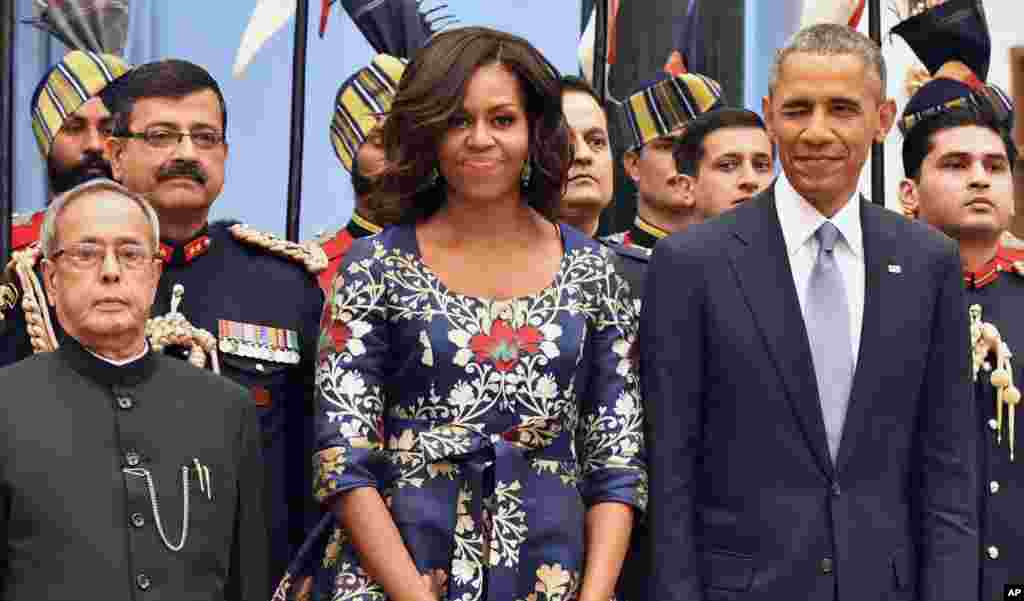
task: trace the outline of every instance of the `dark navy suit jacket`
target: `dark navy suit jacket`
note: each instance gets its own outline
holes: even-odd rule
[[[850,402],[835,466],[830,459],[809,344],[777,214],[772,187],[736,210],[658,242],[646,282],[640,333],[641,376],[647,413],[650,475],[651,600],[962,601],[976,598],[978,565],[972,395],[969,380],[969,328],[957,245],[937,232],[860,199],[866,275],[863,331]]]

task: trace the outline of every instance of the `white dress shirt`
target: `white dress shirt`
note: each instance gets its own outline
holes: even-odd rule
[[[120,367],[126,365],[144,357],[148,353],[150,348],[147,340],[144,347],[144,348],[140,353],[127,359],[121,360],[115,360],[100,355],[87,348],[85,349],[95,357],[112,365]]]
[[[841,234],[833,251],[843,282],[848,302],[852,351],[855,367],[857,363],[863,321],[865,290],[865,270],[861,221],[860,201],[856,192],[842,209],[833,218],[828,219],[794,189],[783,171],[777,179],[774,190],[777,212],[801,309],[805,316],[807,291],[812,270],[817,260],[820,245],[815,235],[818,228],[827,220],[832,222]]]

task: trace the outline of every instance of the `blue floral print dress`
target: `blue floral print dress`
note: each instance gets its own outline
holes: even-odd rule
[[[571,228],[560,226],[564,253],[554,282],[537,294],[506,300],[479,299],[450,291],[422,261],[413,225],[402,225],[354,243],[339,270],[322,319],[318,376],[317,453],[314,458],[315,496],[321,502],[352,488],[371,486],[379,489],[421,574],[432,574],[447,600],[565,601],[577,598],[584,564],[584,521],[586,508],[598,502],[621,502],[643,512],[647,499],[642,412],[630,349],[635,339],[637,314],[626,283],[614,270],[607,249]],[[343,529],[332,527],[316,573],[315,599],[387,599],[382,590],[364,570]]]

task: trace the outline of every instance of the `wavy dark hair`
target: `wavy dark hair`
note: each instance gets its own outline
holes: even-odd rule
[[[438,150],[451,118],[463,105],[467,84],[479,67],[499,62],[515,74],[524,92],[529,129],[528,144],[532,176],[523,193],[529,204],[548,219],[555,221],[566,183],[572,157],[568,127],[561,110],[561,89],[558,72],[539,51],[521,37],[483,27],[465,27],[438,33],[416,56],[404,73],[395,99],[383,127],[383,138],[389,165],[380,176],[380,184],[370,197],[370,204],[380,224],[409,223],[430,216],[446,201],[446,186],[443,179],[435,179],[439,167]]]

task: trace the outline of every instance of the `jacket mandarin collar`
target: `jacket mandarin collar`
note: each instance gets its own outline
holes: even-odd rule
[[[107,387],[128,387],[135,386],[149,379],[152,375],[156,367],[156,361],[151,351],[131,362],[121,366],[114,365],[92,354],[75,339],[70,336],[65,336],[57,352],[70,366],[73,370],[86,378],[99,383]]]

